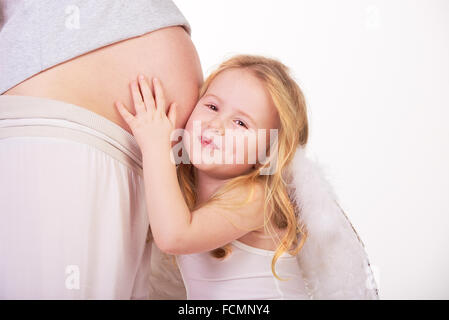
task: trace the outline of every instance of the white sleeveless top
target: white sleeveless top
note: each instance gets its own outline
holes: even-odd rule
[[[187,299],[198,300],[214,299],[219,300],[239,300],[252,299],[256,300],[273,299],[309,299],[301,272],[295,256],[285,253],[279,257],[275,265],[275,270],[278,276],[287,281],[280,281],[272,274],[271,265],[274,251],[252,247],[237,240],[231,242],[232,250],[230,254],[222,260],[214,257],[208,252],[175,256],[187,291]]]

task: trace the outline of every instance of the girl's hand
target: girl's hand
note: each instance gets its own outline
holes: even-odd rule
[[[161,147],[171,147],[170,136],[175,127],[176,119],[176,106],[173,102],[169,109],[168,115],[166,115],[166,103],[162,85],[158,79],[153,78],[153,83],[155,95],[155,100],[147,81],[141,74],[136,81],[131,81],[130,88],[136,114],[134,117],[120,101],[116,101],[116,106],[120,114],[129,126],[142,152],[148,152],[151,150],[160,151]],[[141,94],[139,91],[140,86]]]

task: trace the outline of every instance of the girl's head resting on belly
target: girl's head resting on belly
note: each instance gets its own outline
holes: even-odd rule
[[[277,168],[277,162],[291,159],[297,146],[306,144],[308,136],[308,125],[304,97],[299,87],[289,74],[288,68],[277,60],[260,56],[248,55],[237,55],[223,62],[206,80],[200,90],[199,99],[187,122],[183,139],[184,147],[190,162],[196,169],[225,180],[246,174],[257,172],[263,175],[271,175]]]
[[[308,138],[308,123],[305,99],[301,89],[290,74],[289,68],[276,59],[255,55],[236,55],[221,63],[218,68],[209,75],[200,90],[199,99],[187,122],[182,141],[184,150],[188,156],[187,163],[181,162],[178,167],[178,178],[187,203],[192,210],[196,208],[195,176],[197,170],[216,179],[227,180],[203,205],[215,201],[229,207],[229,200],[222,196],[230,189],[242,185],[251,186],[259,182],[266,186],[265,201],[265,209],[266,221],[270,220],[277,228],[286,230],[282,239],[277,239],[279,244],[274,257],[272,267],[279,256],[288,249],[296,254],[301,248],[306,238],[305,226],[297,223],[298,208],[294,207],[289,199],[284,173],[294,156],[298,146],[306,146]],[[213,255],[220,258],[226,256],[229,246],[211,251]],[[298,245],[299,233],[303,235]],[[266,208],[276,208],[271,211]]]

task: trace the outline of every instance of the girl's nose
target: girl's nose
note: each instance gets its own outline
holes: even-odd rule
[[[224,135],[224,129],[223,124],[221,120],[217,118],[215,118],[208,122],[206,129],[215,133],[218,135]]]

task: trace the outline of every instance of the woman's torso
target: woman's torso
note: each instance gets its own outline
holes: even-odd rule
[[[133,108],[128,87],[129,81],[136,79],[137,75],[141,73],[149,77],[154,76],[160,78],[166,91],[167,102],[177,101],[178,105],[178,114],[177,127],[183,127],[197,101],[199,87],[202,83],[203,77],[199,59],[195,48],[187,32],[180,26],[173,26],[156,30],[143,35],[118,42],[87,53],[38,73],[8,90],[3,94],[33,96],[58,100],[70,103],[90,110],[110,120],[129,132],[130,130],[115,108],[114,101],[119,100],[125,103],[132,112]]]

